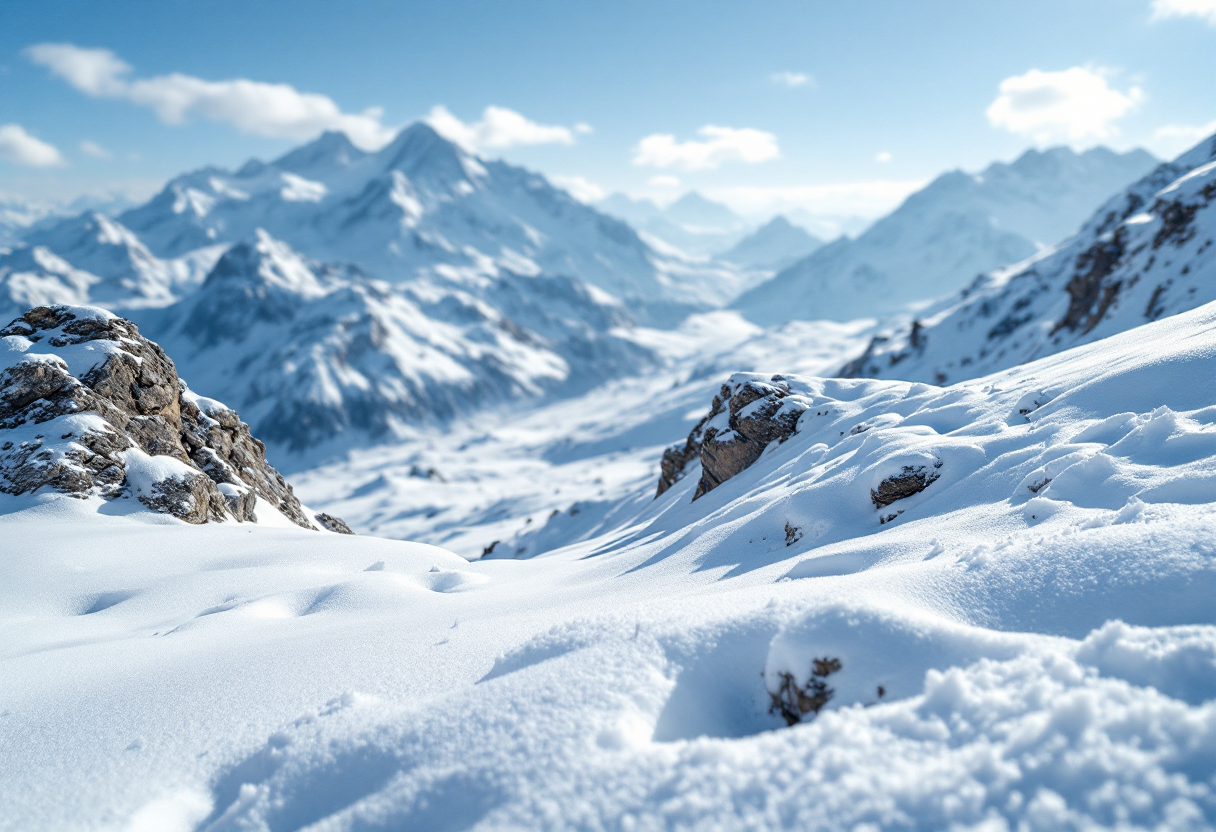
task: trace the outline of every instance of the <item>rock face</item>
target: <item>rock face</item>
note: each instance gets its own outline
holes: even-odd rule
[[[0,492],[17,495],[45,488],[76,497],[99,496],[108,499],[135,499],[153,511],[170,514],[190,523],[225,520],[256,521],[254,509],[259,496],[301,527],[316,529],[286,481],[265,459],[265,449],[233,411],[216,401],[193,394],[178,377],[173,363],[158,345],[141,336],[135,324],[98,308],[54,306],[33,308],[0,331]]]
[[[939,460],[933,468],[926,466],[903,466],[901,473],[884,478],[877,488],[871,490],[871,500],[877,508],[883,508],[920,492],[939,478],[940,475],[936,469],[942,467]]]
[[[694,501],[754,463],[772,441],[784,442],[795,432],[799,418],[811,406],[803,397],[791,394],[790,384],[779,374],[768,378],[755,374],[740,373],[733,376],[714,398],[710,411],[693,429],[685,442],[674,445],[665,450],[661,463],[661,473],[656,496],[660,495],[682,478],[687,464],[699,458],[702,464],[701,478],[693,497]]]

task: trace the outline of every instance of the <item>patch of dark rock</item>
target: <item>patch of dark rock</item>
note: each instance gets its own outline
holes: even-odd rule
[[[1125,228],[1121,227],[1108,239],[1100,240],[1078,256],[1073,276],[1065,287],[1070,299],[1069,306],[1063,318],[1054,326],[1051,335],[1063,329],[1088,333],[1101,321],[1117,297],[1122,285],[1121,281],[1105,282],[1120,263],[1125,252]]]
[[[769,691],[771,702],[769,712],[778,714],[791,726],[799,723],[809,716],[813,718],[833,698],[835,691],[824,680],[843,669],[839,659],[826,657],[813,659],[812,668],[806,685],[800,686],[792,674],[785,672],[779,674],[779,684],[776,691]]]
[[[335,533],[351,535],[355,534],[346,522],[340,518],[323,512],[319,512],[314,515],[314,519],[325,529]]]
[[[1147,319],[1151,321],[1156,320],[1164,314],[1164,306],[1161,302],[1167,287],[1163,284],[1159,284],[1154,289],[1149,300],[1144,314]]]
[[[914,495],[921,492],[940,477],[939,470],[942,464],[940,460],[933,466],[903,466],[900,474],[888,477],[879,484],[878,489],[871,489],[871,499],[875,506],[881,509],[897,501]]]
[[[785,538],[785,544],[788,548],[801,540],[803,536],[801,527],[794,526],[787,521],[784,526]]]
[[[1031,484],[1027,486],[1031,493],[1036,494],[1048,485],[1053,480],[1049,477],[1044,477],[1043,479]]]
[[[1171,242],[1176,246],[1182,246],[1194,236],[1193,221],[1201,205],[1189,205],[1181,202],[1160,200],[1154,207],[1154,212],[1160,217],[1162,224],[1152,241],[1152,248],[1157,249],[1167,242]]]

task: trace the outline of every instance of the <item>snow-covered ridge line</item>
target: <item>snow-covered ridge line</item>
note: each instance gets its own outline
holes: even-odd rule
[[[159,346],[140,335],[136,325],[97,307],[35,307],[0,331],[0,492],[11,495],[61,494],[72,497],[131,502],[126,511],[146,509],[193,523],[256,520],[259,501],[303,528],[346,528],[337,518],[310,517],[280,474],[265,461],[265,446],[253,437],[236,413],[218,401],[193,394],[178,377],[173,363]]]
[[[818,250],[741,295],[731,304],[754,321],[767,325],[800,318],[841,320],[892,315],[959,290],[981,273],[1019,262],[1076,231],[1097,204],[1151,170],[1157,160],[1141,149],[1119,155],[1101,147],[1080,154],[1063,147],[1043,151],[1029,150],[1011,164],[995,163],[976,175],[953,170],[940,176],[854,240],[842,238]]]
[[[1173,161],[1159,167],[1100,207],[1076,236],[1020,265],[982,276],[960,294],[941,303],[918,321],[876,335],[867,350],[840,371],[847,377],[894,377],[943,383],[981,375],[1100,339],[1216,300],[1216,137],[1209,138]]]

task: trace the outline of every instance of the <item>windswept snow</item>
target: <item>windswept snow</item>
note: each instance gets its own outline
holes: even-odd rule
[[[619,510],[540,557],[467,561],[423,545],[226,524],[199,528],[83,513],[72,499],[22,498],[0,518],[4,539],[23,541],[0,564],[0,625],[8,634],[0,661],[0,800],[7,829],[120,828],[136,823],[183,829],[677,828],[1209,828],[1216,820],[1216,550],[1215,471],[1216,305],[1211,305],[953,388],[920,383],[784,377],[808,406],[791,437],[693,503],[694,475],[653,500],[657,460]],[[830,696],[792,728],[768,706],[786,677],[802,687],[821,665]],[[923,463],[940,472],[922,491],[878,508],[871,493],[885,480]],[[672,391],[670,428],[646,427],[640,440],[678,438],[709,404]],[[638,398],[597,392],[587,399],[626,424]],[[733,337],[742,353],[758,334],[740,324]]]

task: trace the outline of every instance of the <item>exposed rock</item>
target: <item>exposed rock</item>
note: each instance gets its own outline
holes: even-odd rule
[[[56,306],[33,308],[0,331],[0,473],[0,492],[23,495],[45,487],[74,497],[133,498],[154,511],[171,514],[193,524],[226,519],[253,521],[257,497],[264,498],[301,527],[315,528],[282,476],[265,461],[265,448],[231,410],[218,402],[193,395],[178,377],[173,363],[159,346],[140,335],[135,324],[96,308]]]
[[[876,489],[871,489],[871,500],[877,508],[883,508],[897,501],[911,496],[922,491],[941,476],[938,470],[942,464],[939,460],[933,467],[925,466],[903,466],[900,474],[884,478]]]
[[[323,527],[332,532],[343,534],[354,535],[353,531],[345,521],[335,516],[322,512],[314,515],[314,519]],[[381,561],[381,569],[384,565]]]
[[[693,496],[695,500],[754,463],[772,441],[783,442],[795,432],[798,420],[808,407],[808,402],[800,397],[791,397],[789,384],[779,375],[766,379],[760,375],[742,373],[733,376],[714,398],[709,413],[691,431],[686,441],[669,447],[663,455],[656,497],[662,494],[683,477],[688,464],[699,458],[702,464],[701,478]]]
[[[780,714],[790,726],[800,723],[808,714],[813,717],[831,700],[835,692],[825,681],[831,675],[841,670],[843,666],[838,658],[815,658],[806,685],[800,686],[794,676],[788,672],[779,673],[780,683],[777,690],[769,692],[771,702],[769,712]]]

